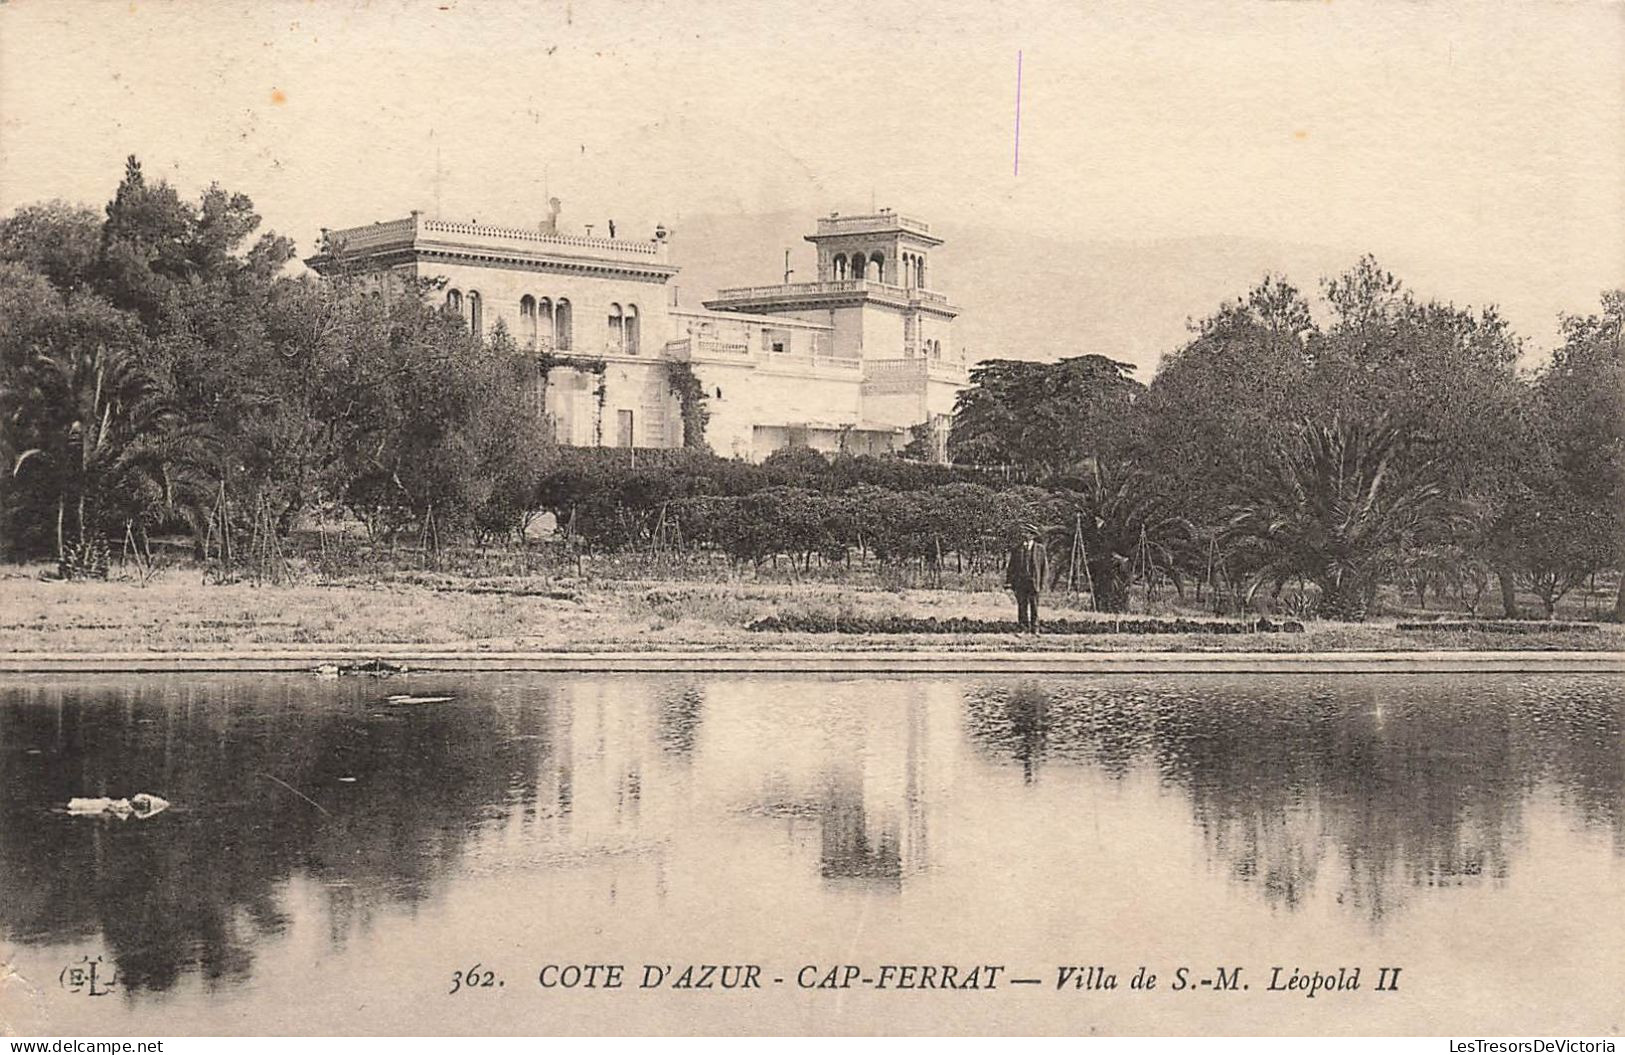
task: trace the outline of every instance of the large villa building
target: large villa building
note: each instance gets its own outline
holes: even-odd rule
[[[552,218],[531,230],[427,219],[416,212],[404,219],[323,233],[321,251],[306,262],[320,274],[355,274],[381,296],[401,295],[423,278],[441,279],[438,296],[482,335],[501,320],[522,348],[550,353],[556,365],[545,387],[545,407],[563,444],[669,448],[684,445],[683,417],[669,361],[688,362],[705,394],[710,418],[704,439],[717,454],[756,460],[789,445],[829,452],[882,453],[900,450],[920,428],[941,460],[955,397],[967,382],[967,365],[950,337],[956,309],[930,285],[932,253],[943,244],[926,223],[891,212],[823,218],[808,239],[817,250],[817,281],[723,289],[697,309],[674,306],[670,281],[678,271],[664,227],[647,239],[561,234],[555,202]]]

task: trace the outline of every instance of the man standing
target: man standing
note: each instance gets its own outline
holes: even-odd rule
[[[1010,551],[1006,573],[1007,584],[1015,594],[1018,611],[1018,623],[1021,630],[1038,633],[1038,597],[1048,577],[1047,553],[1036,526],[1028,523],[1023,530],[1024,539]]]

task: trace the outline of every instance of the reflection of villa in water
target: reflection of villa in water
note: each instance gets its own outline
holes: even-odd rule
[[[955,736],[952,692],[937,692],[946,706],[929,706],[917,687],[901,683],[881,687],[888,700],[844,701],[833,695],[829,683],[728,681],[668,692],[659,700],[647,685],[580,686],[553,733],[558,752],[539,777],[560,843],[576,854],[658,850],[659,837],[650,834],[681,826],[683,808],[714,808],[742,818],[782,818],[798,831],[816,824],[819,875],[826,879],[884,880],[894,882],[926,866],[928,846],[925,797],[947,763],[932,755],[945,753]],[[683,805],[672,801],[675,768],[703,774]],[[643,772],[653,767],[662,771],[654,800],[644,796]],[[772,729],[762,726],[764,696],[774,700]]]
[[[859,700],[840,693],[841,683],[794,681],[773,683],[721,682],[708,686],[704,761],[708,770],[731,785],[735,796],[750,796],[731,808],[791,818],[793,824],[816,820],[819,875],[826,880],[882,881],[895,884],[929,866],[928,803],[950,778],[957,739],[957,694],[947,686],[922,686],[904,681],[867,683]],[[767,691],[773,701],[774,735],[763,735],[760,707],[739,706]]]
[[[904,876],[925,866],[928,849],[925,815],[921,802],[924,759],[925,719],[918,705],[907,709],[902,759],[893,752],[884,752],[879,760],[866,756],[859,765],[843,764],[831,770],[820,810],[820,874],[827,879],[876,879],[900,881]],[[886,767],[901,762],[903,784],[900,795]],[[878,770],[874,779],[867,779],[866,764]],[[890,728],[876,731],[882,736],[897,731]],[[866,737],[866,748],[875,741]]]
[[[827,880],[879,880],[895,883],[925,867],[928,857],[927,794],[952,763],[943,757],[957,737],[953,692],[937,691],[939,706],[931,706],[915,685],[882,685],[883,704],[869,691],[861,702],[835,699],[828,683],[806,682],[720,682],[658,691],[652,683],[579,683],[569,689],[569,706],[557,711],[549,738],[555,749],[536,776],[539,803],[525,823],[542,827],[552,860],[588,867],[608,855],[640,855],[655,863],[663,857],[665,834],[682,826],[687,809],[719,809],[744,820],[779,817],[798,831],[816,826],[817,874]],[[761,725],[763,693],[774,701],[772,729]],[[697,787],[685,778],[691,771],[704,774]]]
[[[658,756],[655,728],[656,712],[651,687],[599,683],[572,686],[568,693],[569,705],[553,710],[551,736],[554,751],[537,759],[541,805],[539,820],[552,848],[561,854],[621,852],[650,849],[643,834],[643,773]]]

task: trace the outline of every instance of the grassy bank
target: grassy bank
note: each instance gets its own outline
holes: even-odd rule
[[[770,616],[1010,620],[1014,607],[1003,592],[978,588],[933,589],[827,582],[705,581],[460,576],[404,570],[386,579],[309,579],[293,585],[210,584],[201,569],[173,568],[152,581],[64,582],[42,578],[39,566],[0,570],[0,650],[8,652],[92,652],[392,644],[416,644],[498,650],[657,649],[713,645],[739,649],[907,649],[920,646],[977,649],[1309,652],[1387,650],[1625,650],[1625,628],[1617,625],[1510,633],[1462,627],[1457,614],[1448,630],[1401,631],[1396,622],[1415,622],[1415,612],[1401,612],[1360,625],[1306,620],[1304,633],[1194,634],[1119,634],[1026,637],[1013,634],[837,634],[752,632],[747,625]],[[1057,593],[1049,598],[1045,614],[1058,618],[1111,620],[1088,611],[1084,598]],[[1201,617],[1200,609],[1167,605],[1153,615]]]

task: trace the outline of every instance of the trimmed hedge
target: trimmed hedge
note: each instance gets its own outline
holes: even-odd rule
[[[1446,621],[1399,623],[1396,628],[1401,631],[1443,631],[1447,632],[1470,631],[1509,634],[1533,634],[1563,631],[1579,631],[1596,632],[1600,627],[1595,623],[1565,623],[1545,621],[1510,621],[1485,620],[1481,621]]]
[[[841,617],[828,615],[796,614],[764,617],[747,624],[747,630],[761,632],[835,633],[848,634],[1011,634],[1020,632],[1020,627],[1013,621],[952,617],[947,618],[891,616],[881,617]],[[1137,618],[1116,620],[1093,620],[1058,619],[1041,621],[1041,632],[1048,635],[1171,634],[1183,633],[1229,635],[1256,633],[1298,633],[1304,630],[1303,624],[1295,621],[1274,622],[1264,619],[1253,621],[1224,621]]]

